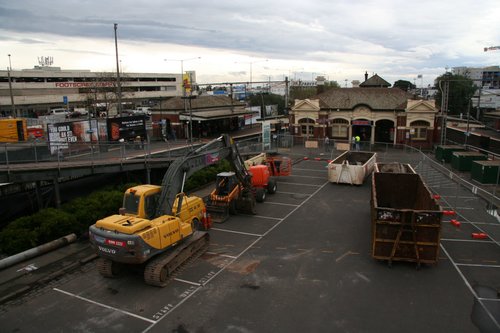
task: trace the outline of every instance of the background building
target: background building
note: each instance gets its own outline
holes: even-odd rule
[[[421,147],[432,147],[435,123],[436,110],[433,100],[411,100],[411,95],[397,88],[376,88],[372,87],[347,88],[332,89],[318,95],[311,99],[297,100],[292,108],[290,123],[292,134],[308,138],[323,138],[328,137],[337,140],[348,141],[354,136],[360,136],[362,141],[372,143],[404,143]],[[380,86],[386,86],[383,79],[377,77],[371,81]]]
[[[452,71],[453,74],[462,75],[472,80],[474,84],[478,89],[475,93],[472,99],[472,107],[478,107],[485,112],[494,111],[500,111],[500,66],[491,66],[489,67],[478,68],[468,67],[454,67]]]
[[[10,71],[11,85],[10,89],[7,69],[0,71],[0,113],[4,116],[11,116],[11,92],[13,96],[17,116],[32,117],[48,114],[50,109],[63,107],[68,109],[85,108],[93,113],[102,111],[109,112],[108,116],[117,115],[117,86],[116,73],[108,72],[92,72],[88,70],[63,70],[59,67],[41,66],[36,66],[32,69],[14,70]],[[182,95],[181,74],[149,73],[120,73],[123,109],[132,109],[137,106],[154,105],[164,98]],[[197,80],[194,72],[187,72],[193,81]]]

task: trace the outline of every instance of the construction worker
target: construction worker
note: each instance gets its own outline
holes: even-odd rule
[[[356,135],[355,137],[355,141],[356,151],[359,151],[360,149],[360,141],[361,139],[359,135]]]

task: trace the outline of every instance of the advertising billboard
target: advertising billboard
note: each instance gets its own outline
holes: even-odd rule
[[[70,144],[73,145],[81,143],[97,142],[97,121],[93,118],[90,122],[86,120],[70,122],[65,122],[49,124],[47,126],[48,139],[51,153],[54,154],[59,150],[69,149]]]
[[[146,126],[146,117],[143,115],[139,116],[135,116],[112,118],[107,118],[108,141],[118,141],[121,139],[128,141],[134,140],[138,135],[143,139],[147,137]]]

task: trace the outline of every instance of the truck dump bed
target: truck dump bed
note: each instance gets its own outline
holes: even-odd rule
[[[328,164],[328,180],[333,183],[345,183],[359,185],[363,184],[365,178],[372,173],[376,159],[376,153],[372,152],[360,152],[346,151]]]
[[[419,265],[422,263],[433,264],[437,262],[439,254],[442,210],[434,197],[419,175],[414,173],[374,172],[372,180],[371,216],[372,220],[372,257],[381,260],[388,260],[389,264],[394,260],[415,262]]]

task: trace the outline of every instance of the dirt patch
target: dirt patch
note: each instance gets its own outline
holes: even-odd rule
[[[246,275],[254,272],[260,263],[260,261],[256,260],[242,260],[235,262],[228,266],[227,269],[232,272],[238,273],[244,275]]]

